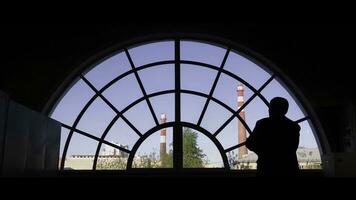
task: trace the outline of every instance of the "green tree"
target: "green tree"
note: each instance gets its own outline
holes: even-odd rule
[[[189,128],[184,128],[183,131],[183,167],[186,168],[203,168],[207,161],[207,160],[203,159],[207,156],[203,154],[203,150],[198,147],[197,140],[198,136],[196,132]],[[161,157],[161,167],[169,168],[173,167],[173,152],[171,149],[168,153]]]
[[[183,168],[203,168],[207,162],[205,153],[203,155],[203,150],[198,147],[197,140],[198,136],[196,132],[189,128],[183,128]],[[133,167],[136,168],[173,168],[173,151],[171,148],[168,153],[163,155],[159,160],[155,152],[149,153],[151,154],[143,155],[139,156],[139,159],[133,162]],[[98,162],[97,169],[126,169],[127,158],[117,158],[113,159],[100,159]],[[172,146],[172,144],[169,145]]]
[[[127,159],[128,158],[124,158],[118,157],[116,158],[99,158],[98,161],[97,165],[97,169],[102,170],[107,170],[111,169],[122,170],[126,169]]]
[[[160,159],[161,161],[161,167],[164,168],[172,168],[173,166],[173,151],[171,150],[168,152],[170,153],[164,154],[163,155]]]
[[[206,160],[204,159],[207,155],[203,154],[203,150],[198,147],[197,140],[198,136],[196,132],[189,128],[184,128],[183,133],[183,167],[186,168],[203,168],[206,163]]]
[[[147,155],[143,155],[139,156],[139,159],[133,162],[133,168],[155,168],[159,167],[159,160],[157,155],[156,152],[151,152],[151,153]]]

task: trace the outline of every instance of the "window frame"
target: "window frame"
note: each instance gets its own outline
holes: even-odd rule
[[[93,56],[81,64],[61,85],[50,99],[44,108],[42,113],[49,115],[71,87],[80,79],[84,80],[93,90],[95,94],[89,102],[93,102],[97,97],[102,97],[103,88],[109,88],[105,86],[99,91],[85,79],[83,74],[94,67],[98,64],[116,54],[123,52],[128,56],[132,69],[130,73],[134,73],[139,83],[140,81],[137,71],[161,64],[174,64],[175,70],[175,89],[170,91],[162,91],[152,94],[146,94],[141,82],[140,86],[144,96],[139,101],[145,100],[149,106],[149,98],[158,95],[175,93],[175,106],[176,114],[174,122],[169,122],[163,126],[159,125],[158,121],[155,121],[157,126],[148,131],[155,130],[159,127],[173,127],[173,132],[178,134],[173,135],[174,162],[173,169],[175,171],[183,169],[182,152],[182,127],[185,126],[198,130],[202,118],[210,101],[214,101],[226,108],[229,106],[212,97],[212,91],[208,94],[185,90],[180,89],[180,64],[187,64],[198,65],[201,67],[207,67],[218,71],[219,74],[224,73],[232,77],[241,82],[254,92],[253,96],[246,101],[244,106],[247,106],[250,100],[252,101],[255,96],[259,96],[267,106],[268,102],[260,92],[273,80],[275,79],[294,97],[296,102],[303,113],[307,117],[297,120],[298,123],[309,120],[312,125],[313,133],[319,148],[321,155],[330,152],[330,148],[325,136],[324,132],[312,108],[296,85],[275,65],[265,58],[253,51],[231,41],[214,36],[210,36],[198,34],[181,34],[168,34],[148,36],[131,40],[100,50],[99,53]],[[247,82],[231,72],[227,71],[222,68],[227,56],[230,51],[233,51],[253,62],[263,69],[266,69],[272,73],[271,77],[260,88],[256,89]],[[180,60],[180,41],[191,41],[207,43],[217,46],[221,46],[227,50],[224,60],[220,67],[194,61],[188,61]],[[175,57],[173,61],[167,62],[163,61],[149,64],[143,67],[134,65],[129,53],[128,48],[132,48],[150,43],[163,41],[174,41],[175,47]],[[206,102],[204,108],[197,125],[187,123],[180,121],[180,93],[199,95],[206,98]],[[140,138],[129,153],[120,147],[106,142],[100,137],[99,144],[108,144],[129,154],[129,158],[126,171],[132,170],[132,161],[140,142],[140,144],[150,135],[141,133]],[[227,149],[223,149],[220,143],[213,140],[222,129],[221,127],[214,135],[204,134],[212,140],[219,150],[223,161],[225,170],[229,170],[229,165],[226,153],[241,146],[240,144],[234,146]],[[66,128],[71,129],[70,133],[74,131],[93,139],[98,140],[98,138],[91,137],[89,134],[66,125],[62,125]],[[239,112],[245,107],[241,107],[232,115],[231,120],[223,125],[226,126],[232,119],[239,118]],[[94,171],[95,168],[100,146],[96,152],[93,168]],[[241,119],[248,132],[251,132],[250,127]],[[216,87],[216,81],[220,75],[217,75],[212,88]],[[104,101],[111,107],[115,109],[111,103],[106,101],[104,96]],[[118,116],[124,116],[119,111],[115,110]],[[128,75],[126,71],[122,77]],[[199,130],[201,132],[209,132],[205,130]],[[64,169],[64,164],[61,165],[61,169]],[[152,116],[154,112],[150,107]],[[68,148],[67,144],[64,151]],[[130,104],[132,108],[135,105]],[[61,159],[63,163],[65,159]]]

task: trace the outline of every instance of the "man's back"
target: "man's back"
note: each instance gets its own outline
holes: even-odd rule
[[[271,117],[262,119],[257,122],[255,128],[249,138],[247,139],[246,144],[247,148],[255,152],[258,156],[258,162],[257,160],[259,174],[264,175],[295,175],[298,171],[298,163],[296,153],[299,143],[299,136],[300,126],[296,123],[292,121],[284,116],[279,117]]]

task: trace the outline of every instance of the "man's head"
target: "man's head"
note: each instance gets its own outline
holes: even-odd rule
[[[287,113],[289,105],[288,101],[284,98],[280,97],[275,97],[270,101],[269,112],[270,117],[283,117]]]

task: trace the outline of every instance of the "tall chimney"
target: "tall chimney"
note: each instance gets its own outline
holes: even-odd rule
[[[162,129],[161,128],[160,135],[160,158],[161,158],[167,153],[166,150],[166,128]],[[167,122],[167,119],[166,114],[162,113],[160,116],[160,123],[162,124]]]
[[[238,143],[242,143],[246,141],[246,130],[244,126],[241,122],[242,121],[238,120]],[[237,88],[237,92],[238,100],[237,98],[238,104],[238,110],[244,103],[244,88],[242,84],[243,83],[239,83]],[[238,158],[241,158],[248,153],[246,146],[243,146],[238,149]],[[239,115],[243,120],[245,120],[245,113],[243,108]]]

